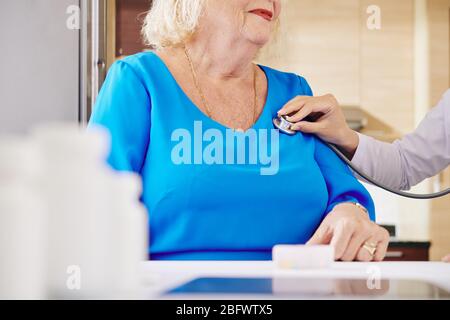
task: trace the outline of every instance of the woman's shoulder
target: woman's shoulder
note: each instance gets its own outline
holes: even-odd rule
[[[302,76],[295,73],[278,70],[272,68],[264,65],[259,65],[263,69],[270,79],[272,79],[276,84],[282,88],[288,88],[292,90],[296,90],[296,95],[312,95],[312,91],[309,85],[307,80]]]
[[[154,63],[156,59],[156,54],[152,51],[143,51],[145,52],[140,52],[135,54],[123,57],[116,61],[122,62],[128,64],[132,66],[137,66],[141,64]]]
[[[142,52],[121,58],[114,62],[111,68],[115,68],[119,67],[123,68],[126,67],[134,72],[138,77],[142,78],[150,72],[154,71],[158,73],[162,67],[158,60],[158,58],[155,53],[149,51],[146,52]]]

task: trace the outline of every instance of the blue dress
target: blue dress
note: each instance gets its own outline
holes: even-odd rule
[[[303,244],[308,241],[325,217],[338,203],[357,202],[368,208],[372,221],[375,217],[373,201],[365,188],[358,182],[344,163],[316,137],[299,133],[295,136],[283,135],[273,128],[272,120],[283,105],[298,95],[313,95],[309,85],[302,77],[260,66],[267,78],[268,84],[267,100],[261,115],[249,132],[233,131],[205,115],[182,90],[162,60],[153,52],[134,55],[117,62],[111,67],[98,99],[89,125],[106,126],[112,137],[112,149],[108,161],[115,170],[137,172],[142,176],[144,187],[142,199],[148,210],[150,235],[149,252],[152,260],[270,260],[272,246],[279,244]]]

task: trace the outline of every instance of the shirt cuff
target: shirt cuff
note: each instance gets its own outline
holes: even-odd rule
[[[357,133],[359,137],[359,142],[358,147],[352,160],[352,165],[353,163],[356,167],[361,168],[366,161],[368,153],[367,150],[371,138],[362,134],[358,133]]]

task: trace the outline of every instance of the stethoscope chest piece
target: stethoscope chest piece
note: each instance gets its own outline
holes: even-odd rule
[[[292,125],[292,123],[286,120],[285,116],[281,116],[273,119],[273,123],[275,127],[281,131],[282,133],[293,136],[293,134],[294,136],[297,132],[290,129]]]

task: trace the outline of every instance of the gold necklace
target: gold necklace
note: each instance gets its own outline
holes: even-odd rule
[[[185,45],[184,50],[185,54],[189,64],[195,86],[202,101],[202,103],[208,116],[213,119],[214,119],[212,110],[211,109],[206,99],[199,83],[198,79],[193,62],[188,51],[187,47]],[[254,95],[253,116],[251,125],[254,125],[256,121],[257,105],[257,93],[256,82],[257,78],[256,73],[256,69],[254,66],[253,71],[253,79]]]

